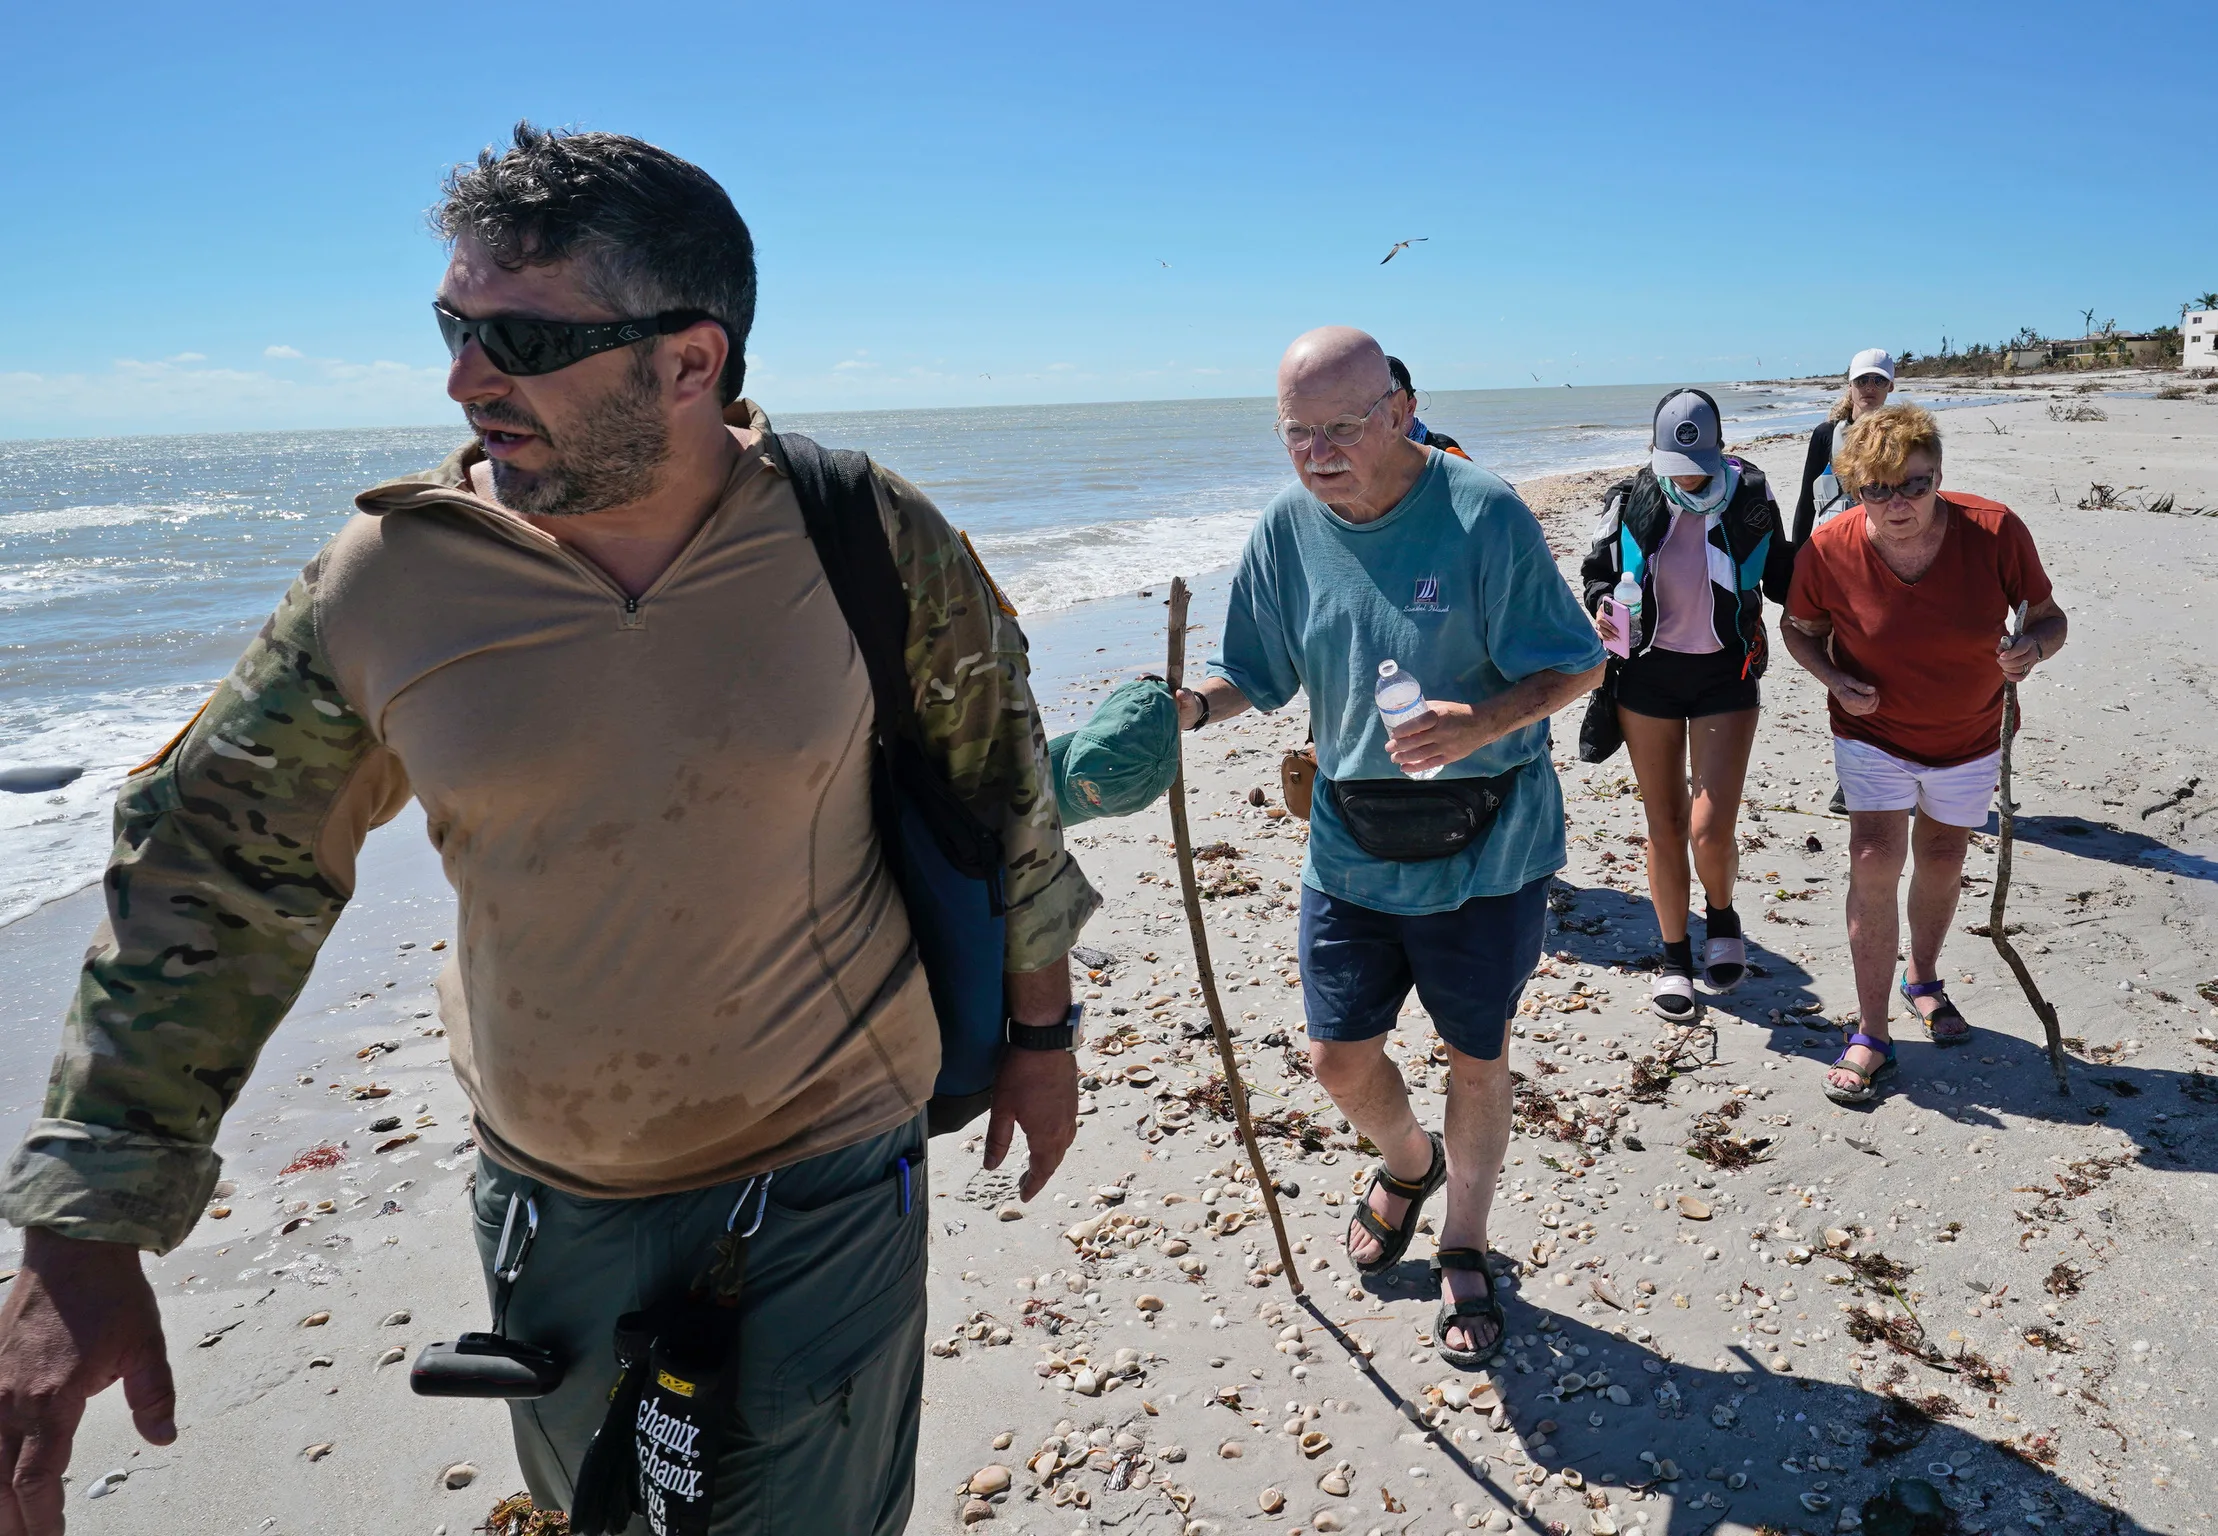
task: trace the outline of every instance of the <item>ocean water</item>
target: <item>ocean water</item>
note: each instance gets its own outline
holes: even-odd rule
[[[433,464],[465,436],[456,427],[0,442],[0,768],[74,764],[84,775],[57,792],[0,793],[0,923],[97,879],[108,848],[110,802],[117,783],[185,723],[306,561],[350,511],[352,494],[380,479]],[[925,489],[972,539],[1020,610],[1042,616],[1233,563],[1256,513],[1291,477],[1267,398],[782,416],[775,423],[837,446],[863,448]],[[1442,392],[1424,398],[1424,420],[1458,438],[1480,463],[1512,480],[1637,459],[1660,386]],[[1830,401],[1825,391],[1777,385],[1713,385],[1734,439],[1814,425]]]

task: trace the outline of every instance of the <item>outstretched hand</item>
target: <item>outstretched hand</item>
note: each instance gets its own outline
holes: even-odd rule
[[[174,1388],[155,1297],[143,1274],[137,1250],[121,1244],[72,1240],[35,1227],[26,1232],[23,1265],[0,1309],[0,1536],[63,1536],[64,1476],[87,1400],[120,1380],[139,1434],[154,1445],[167,1445],[176,1439]]]

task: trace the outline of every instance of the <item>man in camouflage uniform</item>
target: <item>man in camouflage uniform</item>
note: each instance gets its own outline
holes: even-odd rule
[[[557,1390],[513,1407],[519,1456],[540,1507],[565,1508],[615,1377],[614,1320],[704,1276],[744,1189],[765,1218],[746,1246],[735,1416],[716,1467],[715,1532],[900,1532],[911,1504],[924,1323],[923,1111],[939,1064],[935,1014],[871,817],[872,695],[863,663],[805,532],[787,463],[762,413],[738,395],[755,292],[751,242],[724,192],[698,169],[633,139],[519,130],[513,148],[455,172],[439,217],[454,252],[438,300],[472,441],[434,470],[367,491],[197,718],[121,791],[107,897],[41,1118],[0,1177],[0,1213],[27,1230],[24,1266],[0,1312],[0,1536],[61,1531],[61,1476],[84,1399],[118,1380],[147,1439],[173,1439],[174,1394],[139,1250],[169,1251],[189,1232],[217,1181],[216,1130],[348,900],[365,834],[417,797],[459,898],[459,938],[440,1001],[479,1147],[476,1236],[488,1261],[514,1194],[537,1209],[537,1243],[506,1304],[506,1331],[565,1362]],[[1022,643],[957,534],[911,485],[879,471],[875,489],[909,605],[907,660],[925,753],[1004,846],[1011,1040],[995,1091],[988,1166],[1026,1130],[1028,1200],[1052,1173],[1075,1131],[1075,1060],[1053,1044],[1071,1009],[1066,952],[1098,900],[1064,850]]]

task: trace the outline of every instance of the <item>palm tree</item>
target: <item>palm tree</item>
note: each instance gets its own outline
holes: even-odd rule
[[[2084,325],[2083,336],[2092,334],[2093,328],[2093,318],[2095,311],[2092,307],[2079,312],[2083,315]]]
[[[2192,301],[2193,306],[2206,310],[2218,310],[2218,292],[2205,292]]]

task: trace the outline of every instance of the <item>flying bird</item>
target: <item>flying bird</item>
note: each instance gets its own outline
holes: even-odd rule
[[[1415,243],[1424,243],[1430,237],[1418,237],[1413,240],[1406,240],[1396,243],[1379,264],[1383,265],[1392,260],[1394,256],[1407,249]]]
[[[1166,269],[1170,268],[1172,264],[1159,258],[1159,265]]]

